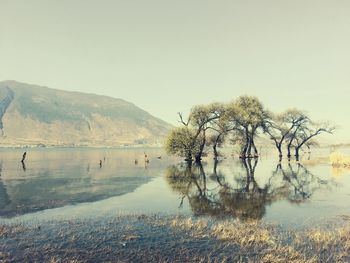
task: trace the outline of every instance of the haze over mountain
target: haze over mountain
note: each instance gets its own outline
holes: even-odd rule
[[[99,95],[57,90],[45,87],[12,81],[1,81],[0,86],[0,145],[16,146],[23,145],[44,145],[67,146],[110,146],[133,145],[159,145],[164,141],[164,137],[171,127],[171,125],[153,116],[131,103],[124,100]]]

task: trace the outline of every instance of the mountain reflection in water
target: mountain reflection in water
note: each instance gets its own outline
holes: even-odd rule
[[[152,167],[145,167],[141,162],[138,166],[134,163],[136,158],[143,160],[143,150],[93,149],[37,149],[28,151],[26,164],[19,161],[24,151],[16,149],[17,150],[2,150],[0,157],[0,217],[12,217],[29,213],[76,204],[88,202],[94,202],[117,196],[121,196],[131,192],[153,179],[158,170],[163,169],[169,165],[169,161],[160,162],[154,157],[159,156],[159,150],[146,149],[152,158]],[[101,165],[98,164],[101,159]]]

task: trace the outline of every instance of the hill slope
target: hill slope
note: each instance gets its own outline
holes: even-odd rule
[[[144,144],[151,145],[162,143],[164,136],[172,126],[154,117],[145,111],[126,101],[105,96],[57,90],[39,86],[21,83],[14,81],[2,81],[0,85],[0,145],[56,145],[61,146],[65,145],[74,146],[110,146]]]

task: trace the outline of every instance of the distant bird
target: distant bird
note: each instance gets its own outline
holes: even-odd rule
[[[102,161],[101,159],[99,163],[101,169],[102,166]]]
[[[25,152],[24,151],[21,162],[23,163],[25,161],[27,153]]]
[[[159,159],[162,159],[162,157],[160,156],[156,157]]]
[[[138,164],[138,160],[136,158],[134,162],[135,164],[136,166]]]

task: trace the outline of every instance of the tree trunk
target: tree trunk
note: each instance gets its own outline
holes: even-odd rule
[[[218,158],[217,145],[215,142],[213,146],[214,159],[217,160]]]
[[[245,157],[246,159],[246,154],[248,146],[247,140],[244,145],[241,149],[240,158],[244,159]]]
[[[203,136],[202,143],[201,143],[199,151],[195,157],[195,161],[198,163],[200,163],[201,162],[204,149],[206,141],[205,132],[204,130],[203,132]]]
[[[247,157],[247,153],[249,144],[249,137],[246,132],[245,144],[241,151],[241,155],[240,158],[245,158]]]
[[[216,177],[217,175],[217,168],[218,162],[216,159],[214,162],[213,171],[213,173]]]
[[[291,143],[290,142],[287,146],[287,156],[290,161],[291,155],[291,149],[290,151],[291,147]]]
[[[188,149],[187,151],[185,160],[190,167],[191,165],[193,160],[192,151]]]
[[[259,155],[258,151],[254,142],[254,138],[252,135],[251,142],[254,152],[254,158],[258,158],[259,156]]]
[[[283,155],[282,150],[280,143],[277,147],[279,154],[279,161],[283,161],[282,160]]]
[[[246,157],[251,158],[252,156],[251,152],[252,146],[252,139],[249,135],[248,144],[248,146],[246,154]]]
[[[214,159],[217,160],[219,155],[217,150],[217,146],[220,140],[220,138],[222,134],[221,132],[216,138],[215,143],[214,141],[213,147]]]
[[[295,148],[295,153],[296,161],[299,161],[299,152],[300,148],[298,147]]]

